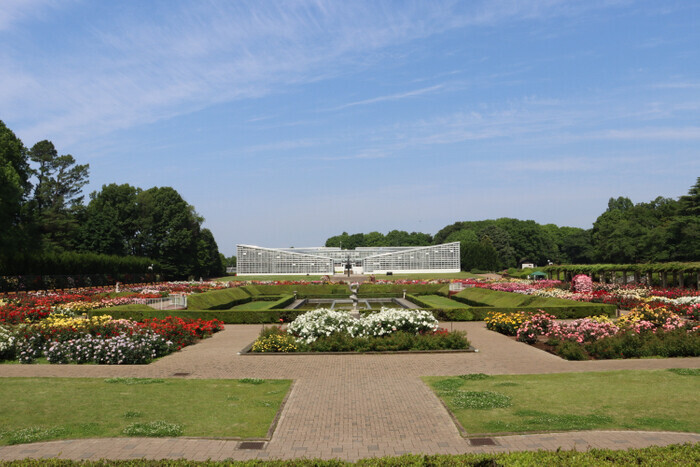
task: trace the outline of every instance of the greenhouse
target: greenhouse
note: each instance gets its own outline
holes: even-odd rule
[[[389,247],[362,247],[352,250],[346,250],[334,247],[290,248],[267,248],[249,245],[237,245],[237,274],[242,275],[288,274],[309,275],[331,275],[337,272],[344,272],[348,264],[353,274],[373,273],[380,274],[399,272],[407,273],[436,272],[460,272],[460,246],[459,242],[438,245],[429,246]]]

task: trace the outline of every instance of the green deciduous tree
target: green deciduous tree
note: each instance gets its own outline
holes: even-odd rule
[[[21,140],[0,120],[0,255],[14,252],[22,243],[23,234],[22,211],[31,189],[31,184],[29,180],[31,173],[26,150]]]

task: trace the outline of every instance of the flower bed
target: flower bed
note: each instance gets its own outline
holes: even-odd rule
[[[624,285],[593,283],[587,275],[577,275],[572,282],[573,290],[565,289],[565,284],[558,281],[531,281],[519,280],[499,281],[487,283],[474,281],[473,286],[488,289],[536,296],[566,299],[585,302],[611,304],[621,309],[630,310],[647,304],[653,308],[666,308],[679,315],[686,316],[691,319],[698,320],[700,313],[700,292],[690,289],[673,288],[661,289],[636,285]]]
[[[135,286],[123,285],[118,295],[113,287],[99,287],[78,289],[70,291],[36,291],[18,295],[9,295],[0,300],[0,324],[16,324],[28,322],[37,322],[47,317],[52,313],[59,313],[74,316],[96,309],[129,304],[144,304],[149,299],[166,297],[174,293],[186,295],[230,287],[229,283],[216,281],[199,283],[173,282]]]
[[[515,334],[517,341],[541,347],[564,358],[572,360],[653,357],[689,357],[700,356],[700,323],[692,320],[684,320],[670,310],[646,305],[635,309],[615,322],[606,317],[599,317],[580,319],[569,322],[557,322],[553,316],[543,312],[532,314],[519,325]],[[506,322],[506,318],[494,315],[487,319],[487,328],[512,336],[513,320]]]
[[[15,359],[23,363],[31,363],[40,358],[45,358],[51,363],[143,364],[172,352],[223,329],[223,323],[217,320],[208,321],[173,318],[140,322],[125,320],[114,320],[108,316],[98,316],[90,318],[77,318],[59,314],[54,314],[37,323],[28,323],[12,326],[0,326],[0,359],[11,360]]]
[[[325,309],[315,310],[302,315],[289,324],[286,330],[280,327],[264,328],[250,350],[257,353],[274,352],[347,352],[428,350],[462,350],[470,348],[465,333],[459,331],[451,332],[438,328],[438,322],[429,312],[418,310],[391,309],[383,308],[380,312],[357,319],[352,318],[348,313]]]

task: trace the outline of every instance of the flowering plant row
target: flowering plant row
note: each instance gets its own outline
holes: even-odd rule
[[[519,313],[513,319],[494,313],[487,318],[487,328],[512,336],[513,323],[523,320],[515,332],[517,340],[528,344],[545,343],[557,354],[570,359],[603,358],[625,358],[647,356],[700,356],[700,323],[692,320],[684,320],[674,313],[666,309],[645,305],[635,309],[615,322],[604,316],[574,320],[569,322],[557,322],[554,316],[541,311],[530,315]]]
[[[558,281],[532,281],[518,280],[500,281],[488,283],[474,281],[473,286],[495,290],[522,294],[596,303],[612,304],[622,309],[629,310],[645,305],[655,308],[664,308],[669,309],[675,313],[697,320],[700,313],[700,292],[694,290],[674,288],[668,289],[660,289],[635,285],[625,285],[593,283],[588,276],[582,274],[574,277],[572,281],[572,290],[565,289],[564,284]]]
[[[284,330],[278,327],[264,329],[251,348],[252,352],[290,352],[305,351],[309,352],[348,351],[362,352],[367,351],[465,349],[470,346],[464,333],[439,329],[437,320],[428,312],[420,310],[411,310],[382,308],[380,312],[369,315],[356,320],[346,312],[324,309],[314,310],[298,317]]]
[[[98,316],[87,319],[55,314],[38,323],[31,323],[12,326],[0,326],[0,359],[17,359],[23,363],[30,363],[39,358],[44,357],[51,363],[74,363],[135,364],[144,363],[172,352],[223,329],[223,323],[219,321],[188,320],[172,317],[160,320],[152,319],[139,322],[128,320],[114,320],[108,316]]]
[[[58,313],[70,315],[78,315],[96,309],[129,304],[144,304],[149,299],[166,297],[172,294],[189,294],[230,287],[231,283],[213,281],[199,283],[177,282],[132,286],[127,285],[120,288],[120,293],[115,297],[115,287],[101,287],[85,288],[68,291],[35,291],[24,294],[7,296],[0,301],[0,323],[14,324],[40,321],[52,313]]]
[[[334,333],[345,333],[352,337],[375,336],[389,335],[393,332],[402,331],[417,334],[421,332],[432,332],[438,329],[438,322],[430,312],[422,310],[411,310],[388,308],[382,308],[379,313],[374,313],[358,319],[354,319],[346,312],[323,309],[313,310],[298,317],[288,325],[288,332],[299,340],[309,344],[320,337],[329,336]]]

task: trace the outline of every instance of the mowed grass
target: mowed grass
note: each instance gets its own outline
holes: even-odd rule
[[[431,306],[435,308],[470,308],[469,305],[453,300],[443,296],[437,295],[422,295],[418,297],[421,301],[425,302]]]
[[[459,377],[423,377],[424,381],[440,396],[469,434],[485,433],[586,430],[597,429],[700,432],[700,374],[695,371],[651,370],[621,371],[533,375],[463,375]]]
[[[256,311],[267,310],[271,308],[277,301],[253,301],[235,306],[229,309],[232,310],[237,310]]]
[[[189,380],[118,378],[110,379],[81,378],[1,378],[0,386],[0,445],[56,439],[128,436],[123,432],[131,426],[156,429],[154,436],[166,436],[178,433],[183,436],[208,437],[265,437],[268,430],[291,384],[290,380]]]

